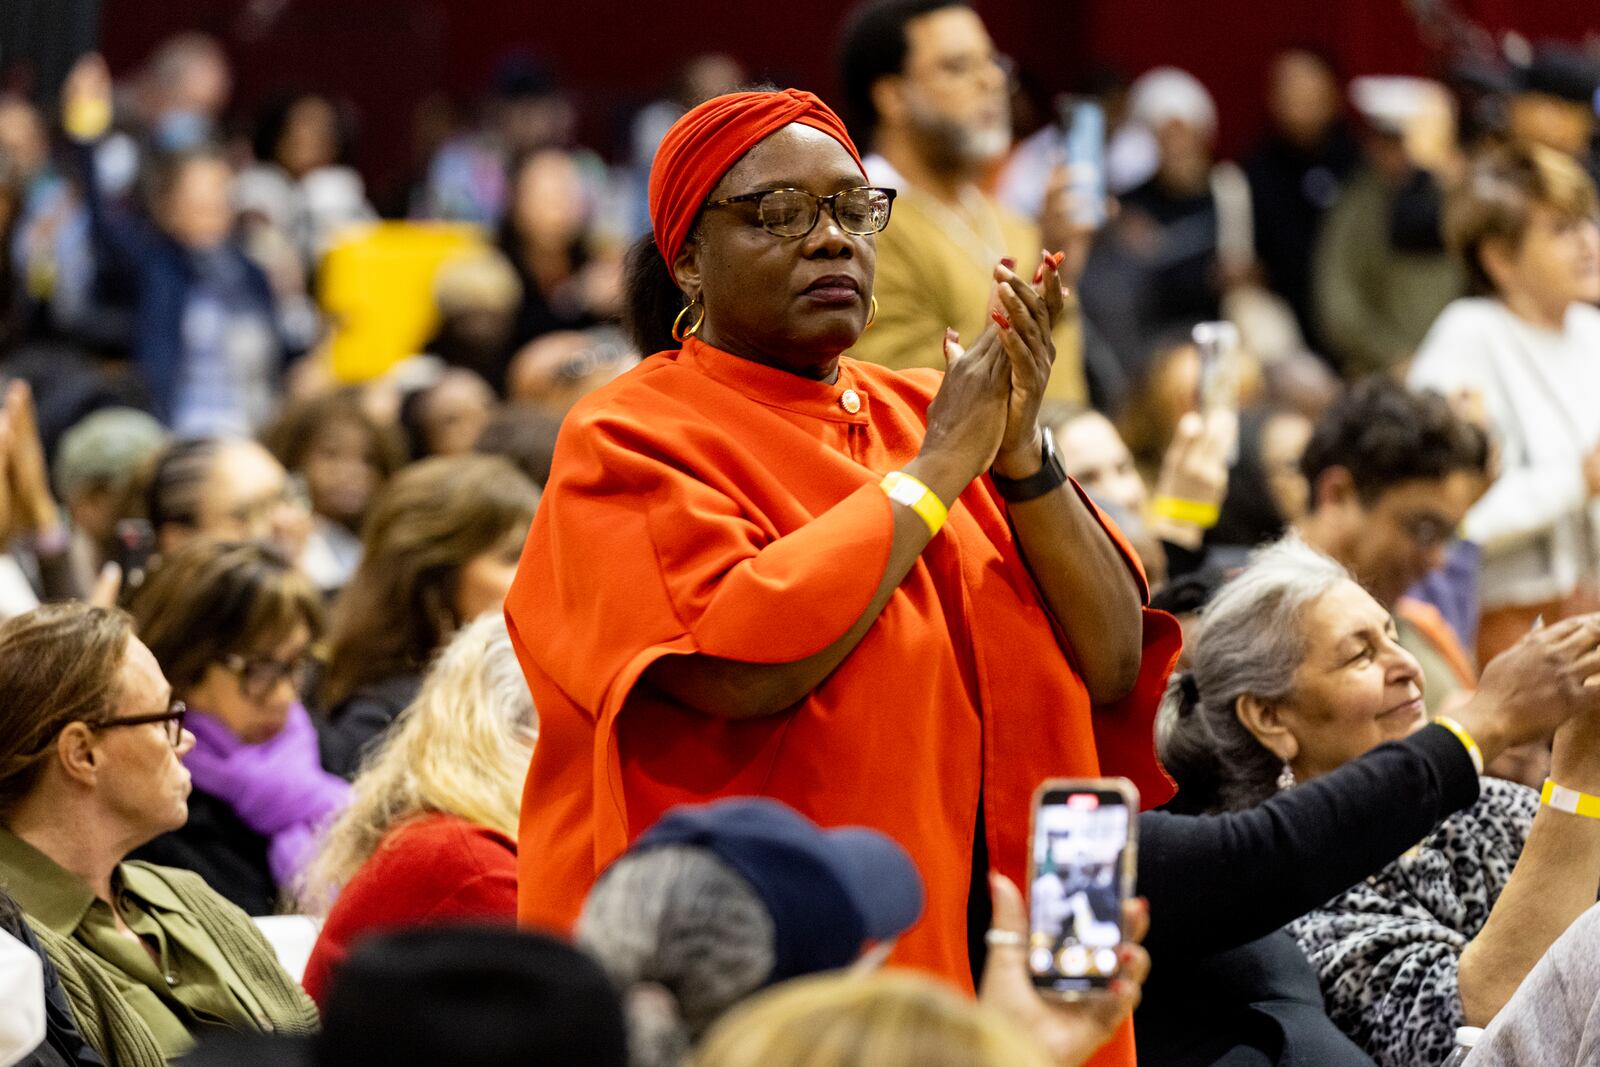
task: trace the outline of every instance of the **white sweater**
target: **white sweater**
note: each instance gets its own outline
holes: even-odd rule
[[[1501,476],[1467,516],[1464,535],[1484,548],[1482,599],[1484,609],[1561,599],[1573,592],[1581,578],[1594,578],[1600,554],[1600,506],[1590,499],[1582,473],[1582,458],[1600,442],[1600,309],[1574,303],[1561,333],[1541,329],[1515,316],[1498,299],[1470,298],[1452,302],[1434,323],[1421,346],[1408,378],[1412,387],[1436,389],[1448,396],[1467,388],[1481,393],[1500,447]]]
[[[1583,914],[1558,938],[1521,983],[1511,1000],[1502,1008],[1466,1060],[1467,1067],[1591,1067],[1600,1061],[1600,904]]]

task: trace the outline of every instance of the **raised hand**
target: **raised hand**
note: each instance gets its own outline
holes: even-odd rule
[[[997,309],[993,314],[1004,350],[1011,364],[1006,429],[995,463],[996,472],[1009,478],[1025,478],[1038,471],[1041,459],[1039,413],[1055,358],[1053,331],[1064,312],[1065,303],[1058,270],[1063,258],[1061,253],[1045,255],[1036,274],[1038,290],[1026,283],[1004,263],[995,268]]]
[[[1200,547],[1206,527],[1178,516],[1162,514],[1160,500],[1177,501],[1187,505],[1198,505],[1215,513],[1220,508],[1228,487],[1229,463],[1238,435],[1237,413],[1224,408],[1216,408],[1203,415],[1196,412],[1186,413],[1179,421],[1172,441],[1165,453],[1154,493],[1157,504],[1150,526],[1162,539],[1194,549]]]
[[[1600,614],[1574,617],[1534,630],[1485,666],[1476,692],[1453,714],[1478,742],[1487,761],[1501,750],[1547,738],[1570,723],[1600,741]],[[1594,769],[1600,774],[1600,759]]]
[[[6,389],[4,405],[10,429],[9,463],[7,469],[15,525],[21,531],[35,533],[54,527],[59,521],[59,511],[51,490],[48,472],[30,388],[26,382],[14,379]]]
[[[993,908],[992,930],[1004,933],[1006,943],[990,943],[979,992],[981,1003],[1002,1013],[1038,1038],[1058,1067],[1077,1067],[1087,1061],[1116,1031],[1137,1007],[1150,966],[1149,956],[1139,944],[1148,928],[1148,906],[1141,900],[1128,901],[1124,907],[1124,928],[1127,939],[1118,949],[1121,965],[1107,992],[1065,1003],[1044,999],[1033,986],[1027,968],[1028,916],[1021,893],[1007,877],[991,872],[990,885]]]

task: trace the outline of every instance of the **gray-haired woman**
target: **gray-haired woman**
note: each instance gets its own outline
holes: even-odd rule
[[[1592,903],[1600,867],[1600,821],[1540,805],[1538,793],[1510,783],[1485,779],[1477,803],[1446,820],[1417,846],[1379,873],[1289,925],[1317,973],[1333,1021],[1383,1067],[1441,1062],[1450,1050],[1455,1026],[1487,1023],[1550,944]],[[1286,788],[1329,774],[1385,742],[1403,739],[1426,726],[1420,667],[1397,643],[1392,619],[1340,566],[1292,538],[1264,550],[1206,609],[1191,655],[1192,671],[1174,680],[1162,709],[1157,743],[1186,811],[1236,811],[1257,806]],[[1469,737],[1494,728],[1496,707],[1526,708],[1554,726],[1553,781],[1568,790],[1600,795],[1600,687],[1587,684],[1600,670],[1600,621],[1591,615],[1537,631],[1485,668],[1480,689],[1441,723]]]
[[[906,850],[878,831],[862,828],[825,830],[776,801],[764,798],[732,798],[672,809],[602,874],[586,900],[576,931],[578,942],[598,959],[625,996],[630,1021],[629,1050],[631,1067],[677,1067],[719,1016],[761,989],[802,976],[843,969],[870,970],[885,961],[897,938],[920,918],[924,898],[921,878]],[[1026,978],[1024,950],[994,948],[980,985],[980,1001],[1032,1034],[1062,1067],[1083,1063],[1127,1021],[1149,962],[1136,943],[1148,922],[1141,909],[1130,905],[1125,916],[1129,942],[1119,946],[1124,968],[1112,996],[1070,1005],[1043,1001]],[[1025,943],[1026,911],[1016,886],[997,875],[991,884],[995,902],[994,928],[1004,944]]]
[[[924,903],[922,880],[907,853],[884,834],[860,828],[826,831],[782,804],[764,798],[732,798],[705,805],[685,805],[671,810],[602,874],[586,900],[575,934],[625,992],[630,1019],[630,1062],[636,1067],[666,1067],[680,1062],[705,1029],[732,1005],[774,981],[850,966],[869,943],[890,944],[920,917]]]

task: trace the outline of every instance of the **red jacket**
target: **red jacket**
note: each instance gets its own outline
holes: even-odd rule
[[[853,625],[877,591],[893,540],[893,509],[877,482],[918,454],[938,378],[842,359],[835,384],[811,381],[690,341],[681,352],[659,353],[579,404],[563,424],[552,474],[505,606],[512,638],[540,712],[541,732],[523,799],[520,919],[527,925],[569,930],[596,875],[669,807],[731,795],[764,795],[783,801],[824,826],[866,825],[888,834],[911,852],[928,887],[925,917],[900,940],[893,959],[970,987],[966,927],[975,831],[986,834],[990,863],[1020,884],[1025,878],[1030,795],[1045,777],[1126,774],[1136,780],[1148,805],[1172,792],[1153,755],[1152,718],[1180,640],[1172,617],[1146,611],[1144,667],[1136,693],[1115,706],[1095,709],[1013,538],[1004,505],[984,478],[970,486],[860,643],[833,674],[791,712],[751,721],[714,721],[636,684],[649,665],[665,655],[696,653],[756,663],[793,662],[822,650]],[[1134,1062],[1126,1035],[1096,1065]],[[1144,587],[1137,561],[1108,522],[1105,528]]]
[[[303,979],[304,988],[320,1007],[333,970],[342,963],[355,941],[369,933],[453,919],[476,919],[512,923],[516,912],[516,843],[504,834],[451,815],[431,814],[411,819],[391,830],[343,889],[328,916],[312,952]]]

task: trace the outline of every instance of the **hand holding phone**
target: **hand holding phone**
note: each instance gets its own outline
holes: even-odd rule
[[[1119,947],[1121,967],[1105,993],[1074,999],[1042,996],[1029,979],[1026,946],[1029,919],[1022,894],[1010,879],[991,871],[989,885],[994,910],[988,956],[979,987],[979,1002],[1013,1020],[1020,1028],[1034,1035],[1057,1064],[1083,1064],[1116,1033],[1139,1003],[1150,968],[1149,954],[1139,945],[1148,930],[1149,918],[1147,902],[1135,898],[1124,904],[1123,921],[1125,940]]]
[[[1200,357],[1200,367],[1197,406],[1203,415],[1218,410],[1237,412],[1239,405],[1240,383],[1239,331],[1233,323],[1227,321],[1200,322],[1193,327],[1191,335]]]
[[[1123,907],[1131,895],[1135,876],[1137,789],[1126,779],[1051,779],[1041,785],[1034,796],[1030,839],[1028,969],[1033,986],[1043,996],[1068,999],[1107,990],[1120,971],[1119,947],[1125,939]]]
[[[1106,132],[1104,112],[1100,104],[1092,100],[1068,97],[1058,102],[1058,114],[1063,133],[1063,155],[1067,173],[1071,212],[1075,224],[1095,230],[1105,223],[1107,193],[1105,175]]]
[[[156,538],[152,525],[145,519],[124,519],[118,521],[115,528],[115,551],[113,559],[120,571],[120,586],[122,591],[131,595],[142,584],[156,549]]]

